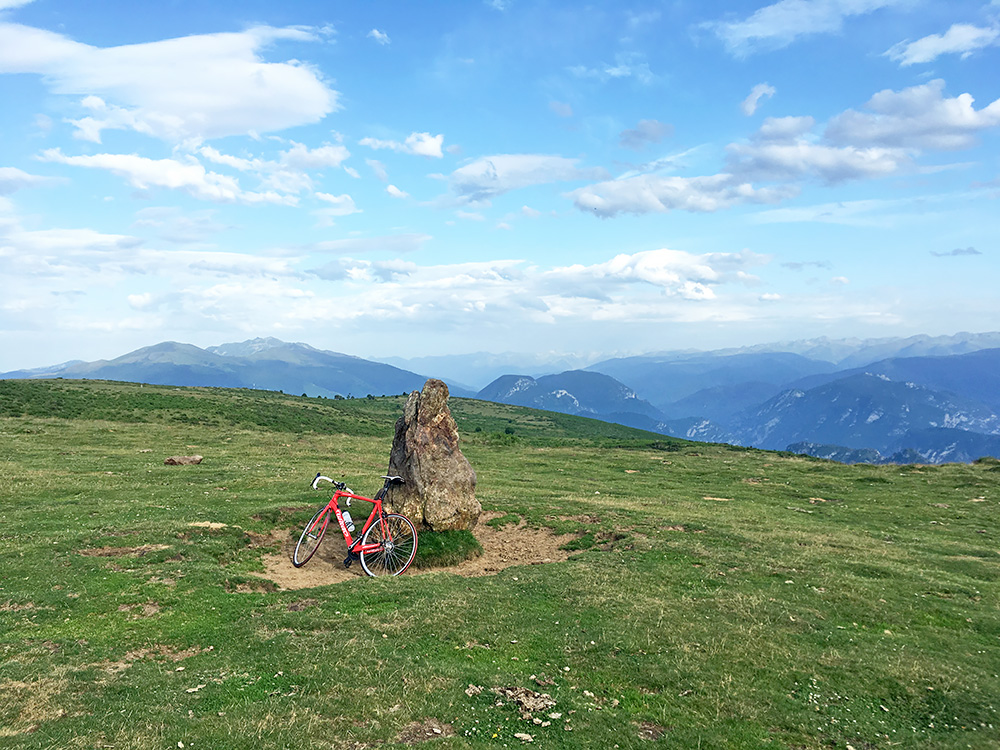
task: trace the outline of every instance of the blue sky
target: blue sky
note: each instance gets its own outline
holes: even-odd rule
[[[167,339],[206,346],[266,335],[366,357],[502,352],[572,353],[586,358],[684,348],[706,349],[828,336],[865,338],[999,329],[1000,2],[985,0],[836,0],[606,2],[257,2],[0,0],[0,370],[110,357]]]

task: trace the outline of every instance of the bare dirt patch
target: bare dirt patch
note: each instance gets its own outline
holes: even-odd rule
[[[661,726],[649,721],[643,721],[637,725],[639,739],[654,741],[658,740],[668,731],[668,727]]]
[[[228,524],[217,522],[201,521],[203,522],[192,522],[188,524],[189,526],[206,528],[214,530],[225,528],[227,528]]]
[[[440,722],[434,719],[428,719],[422,722],[413,722],[403,728],[397,738],[397,742],[408,745],[415,745],[429,740],[456,735],[454,729],[448,724]]]
[[[0,728],[0,738],[11,737],[21,734],[29,734],[37,731],[42,723],[60,718],[66,715],[66,710],[59,705],[62,694],[67,688],[67,680],[42,677],[32,682],[8,680],[0,681],[0,700],[6,706],[13,707],[15,712]]]
[[[523,521],[517,525],[507,524],[499,528],[488,525],[488,521],[506,515],[501,513],[483,513],[473,533],[484,549],[484,555],[452,566],[429,569],[411,569],[403,575],[444,572],[470,577],[492,575],[512,566],[541,564],[565,561],[571,553],[558,548],[574,538],[575,534],[557,535],[546,529],[529,528]],[[295,568],[290,560],[298,532],[284,531],[281,552],[263,557],[266,572],[255,574],[274,582],[280,589],[300,589],[337,583],[367,577],[358,562],[346,569],[342,563],[347,553],[343,538],[333,528],[327,535],[313,559],[303,568]]]
[[[154,545],[148,544],[135,547],[105,547],[77,550],[77,553],[83,556],[103,557],[142,556],[151,552],[167,549],[169,545]]]
[[[173,662],[178,662],[196,655],[214,650],[212,646],[205,648],[195,646],[181,650],[168,646],[161,645],[151,648],[142,648],[126,652],[122,658],[116,661],[102,661],[93,665],[113,676],[128,669],[137,661],[145,659],[159,660],[163,659]]]
[[[139,619],[156,615],[160,610],[160,605],[153,602],[147,602],[140,604],[123,604],[118,607],[118,612],[129,612],[128,619]]]

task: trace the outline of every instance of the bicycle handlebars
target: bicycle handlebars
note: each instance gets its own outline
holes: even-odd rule
[[[333,484],[336,489],[353,494],[353,492],[345,483],[336,481],[318,472],[311,484],[313,489],[318,489],[318,484],[320,480],[324,480]]]
[[[336,481],[331,478],[321,474],[317,473],[311,484],[312,489],[318,489],[318,483],[322,480],[329,482],[337,489],[343,491],[354,494],[352,490],[345,483]],[[405,481],[402,477],[394,475],[384,475],[380,478],[386,480],[385,487],[398,484],[404,484]]]

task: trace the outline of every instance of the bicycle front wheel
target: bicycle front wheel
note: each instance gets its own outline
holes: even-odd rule
[[[305,527],[293,552],[292,560],[295,567],[300,567],[310,560],[318,548],[325,534],[331,513],[329,505],[325,505],[315,514]]]
[[[388,514],[381,521],[373,523],[363,537],[362,545],[379,544],[378,550],[360,553],[360,561],[363,569],[369,576],[390,575],[399,575],[409,567],[415,556],[417,548],[417,533],[413,524],[404,516],[397,514]]]

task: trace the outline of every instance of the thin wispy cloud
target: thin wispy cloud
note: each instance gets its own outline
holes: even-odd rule
[[[619,141],[622,147],[634,150],[641,150],[647,146],[661,142],[665,138],[670,136],[673,132],[672,126],[654,119],[644,119],[639,121],[635,128],[627,129],[621,132],[619,136]]]
[[[41,186],[47,182],[46,178],[28,173],[20,169],[12,167],[0,167],[0,195],[6,195],[21,189]]]
[[[444,138],[442,134],[435,135],[425,132],[419,133],[415,132],[408,135],[404,141],[386,140],[370,137],[363,138],[359,141],[360,145],[366,146],[378,150],[387,149],[395,152],[419,155],[435,158],[443,158],[442,147]]]
[[[755,114],[762,99],[773,97],[777,90],[772,86],[766,83],[756,84],[741,105],[742,112],[749,117]]]
[[[757,51],[776,49],[790,45],[801,37],[840,32],[847,21],[859,16],[864,16],[892,6],[904,5],[908,0],[782,0],[757,10],[749,16],[708,22],[701,27],[717,35],[732,55],[745,56]]]
[[[582,167],[577,159],[571,159],[559,156],[534,154],[499,154],[478,159],[455,170],[449,178],[453,191],[463,198],[474,201],[487,200],[516,189],[543,184],[600,178],[607,175],[604,169]]]
[[[133,187],[140,190],[156,189],[179,190],[199,199],[223,203],[240,202],[250,204],[268,203],[294,205],[298,200],[293,196],[280,194],[274,191],[261,192],[244,190],[235,178],[205,169],[203,165],[190,157],[184,160],[170,159],[152,159],[129,154],[113,154],[109,153],[73,156],[64,154],[58,149],[48,149],[40,155],[41,160],[86,168],[105,170],[124,179]]]
[[[974,247],[970,247],[953,249],[949,251],[931,251],[931,255],[938,257],[976,256],[983,254]]]
[[[955,54],[964,59],[981,50],[996,45],[1000,39],[1000,26],[978,27],[971,24],[953,24],[944,34],[933,34],[914,41],[899,42],[883,54],[904,67],[924,63],[932,62],[942,55]]]

